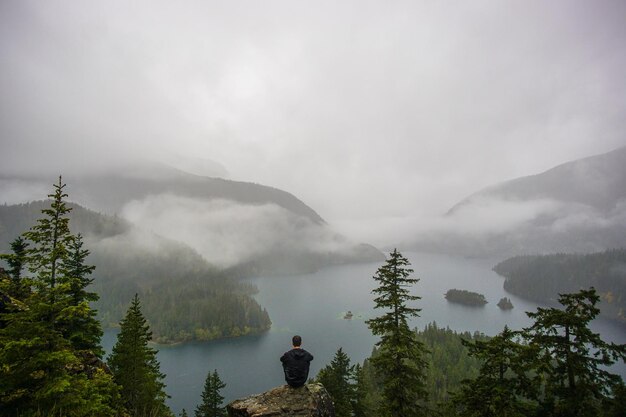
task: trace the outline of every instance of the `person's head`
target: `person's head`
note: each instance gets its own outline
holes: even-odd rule
[[[293,347],[300,347],[302,343],[302,339],[301,336],[297,335],[294,335],[292,339],[292,343]]]

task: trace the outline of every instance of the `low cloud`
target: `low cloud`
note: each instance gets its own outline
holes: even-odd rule
[[[50,193],[51,187],[47,187],[43,184],[29,181],[13,180],[4,180],[0,179],[0,204],[5,204],[9,205],[25,203],[26,202],[45,199],[48,194]]]
[[[250,260],[257,256],[273,252],[310,251],[322,253],[328,251],[340,250],[348,246],[349,242],[326,227],[315,224],[308,219],[294,214],[283,208],[273,204],[248,205],[222,199],[200,200],[168,194],[151,195],[145,199],[132,201],[125,205],[121,212],[121,216],[143,229],[171,239],[185,243],[195,249],[209,262],[220,267],[226,267]]]

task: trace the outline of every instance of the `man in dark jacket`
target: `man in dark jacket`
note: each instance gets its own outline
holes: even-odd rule
[[[293,349],[283,354],[280,359],[282,363],[286,381],[288,385],[295,388],[303,386],[306,382],[308,377],[310,363],[313,359],[312,355],[301,347],[302,340],[300,336],[297,335],[292,338]]]

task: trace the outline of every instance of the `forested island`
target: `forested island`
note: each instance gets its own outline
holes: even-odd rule
[[[514,307],[511,301],[508,297],[502,297],[497,304],[498,307],[503,310],[509,310],[514,308]]]
[[[474,306],[484,306],[487,302],[484,295],[478,293],[465,290],[451,289],[446,292],[445,297],[448,301],[465,305]]]
[[[544,303],[554,303],[560,294],[578,291],[582,288],[594,287],[598,292],[601,298],[601,315],[626,323],[626,249],[614,249],[590,254],[561,254],[526,256],[516,256],[499,263],[492,269],[497,273],[505,278],[504,287],[508,292],[536,301]]]

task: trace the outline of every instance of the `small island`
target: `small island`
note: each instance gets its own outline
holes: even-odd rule
[[[503,310],[509,310],[514,308],[514,307],[511,301],[508,297],[504,297],[500,299],[500,300],[497,304],[498,307]]]
[[[483,306],[488,303],[483,295],[478,293],[465,290],[451,289],[446,292],[445,297],[448,301],[462,304],[472,306]]]
[[[350,311],[349,311],[344,315],[344,319],[349,320],[351,320],[353,317],[353,313]]]

